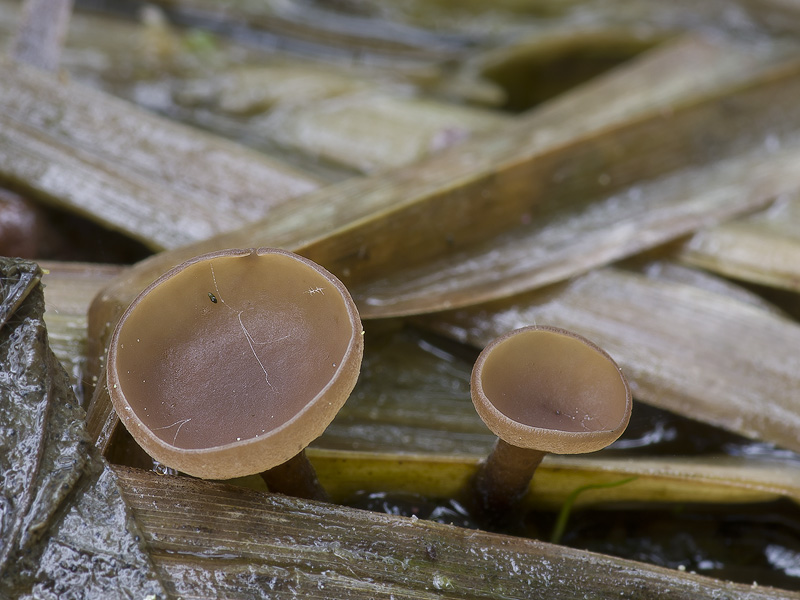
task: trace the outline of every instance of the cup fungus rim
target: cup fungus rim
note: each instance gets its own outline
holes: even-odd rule
[[[590,340],[574,332],[558,327],[542,325],[532,325],[510,331],[494,339],[483,349],[475,363],[471,377],[471,396],[477,412],[489,429],[502,440],[514,446],[558,454],[576,454],[592,452],[605,448],[619,437],[624,431],[629,423],[632,406],[632,394],[627,380],[620,367],[608,353]],[[542,332],[565,336],[577,340],[604,357],[619,375],[625,391],[625,404],[621,420],[614,428],[591,431],[566,431],[524,424],[508,416],[497,408],[485,394],[481,377],[484,364],[491,352],[500,345],[514,337],[532,332]]]
[[[191,475],[216,479],[222,479],[256,473],[257,471],[237,469],[230,458],[218,461],[229,463],[230,467],[213,467],[205,463],[201,468],[193,468],[198,459],[226,455],[263,444],[267,439],[276,439],[276,444],[293,447],[275,452],[276,466],[293,457],[321,434],[345,402],[357,379],[363,354],[363,330],[359,313],[350,293],[342,282],[325,268],[305,257],[280,248],[259,247],[243,249],[224,249],[197,255],[169,269],[140,292],[123,313],[116,325],[110,341],[106,367],[107,385],[113,406],[122,422],[140,444],[146,440],[145,450],[156,460]],[[351,332],[346,349],[334,372],[324,387],[288,420],[264,434],[224,444],[200,448],[183,448],[170,443],[156,435],[131,407],[120,384],[117,368],[117,348],[122,327],[128,317],[149,293],[164,282],[197,263],[218,258],[253,256],[280,255],[296,261],[312,269],[333,285],[341,298],[351,326]],[[333,398],[327,403],[328,409],[322,411],[330,414],[323,427],[315,427],[306,434],[298,437],[296,427],[313,411],[318,410],[330,390],[347,380],[351,381],[346,393],[337,395],[337,403]]]

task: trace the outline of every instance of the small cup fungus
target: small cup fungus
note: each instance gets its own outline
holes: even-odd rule
[[[351,393],[359,373],[363,349],[361,321],[352,298],[342,283],[319,265],[287,251],[263,248],[256,250],[226,250],[195,257],[164,274],[143,291],[125,311],[111,339],[106,369],[110,395],[120,419],[143,449],[162,464],[197,477],[222,480],[261,472],[271,490],[320,499],[325,497],[303,449],[323,432]]]
[[[632,401],[628,385],[618,366],[606,352],[581,336],[559,328],[532,326],[513,331],[494,340],[482,351],[473,369],[471,380],[471,395],[478,414],[498,439],[493,451],[479,469],[473,482],[480,509],[489,520],[502,520],[508,510],[525,495],[536,468],[547,453],[570,454],[593,452],[609,445],[621,435],[629,423]]]

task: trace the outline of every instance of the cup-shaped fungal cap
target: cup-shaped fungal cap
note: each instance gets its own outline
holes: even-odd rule
[[[515,330],[494,340],[483,350],[475,364],[471,380],[471,395],[477,411],[490,430],[503,440],[513,446],[560,454],[570,454],[591,452],[604,448],[620,436],[629,423],[632,401],[629,387],[619,368],[607,353],[585,338],[563,329],[533,326]]]
[[[138,296],[123,315],[111,339],[107,365],[108,388],[117,414],[138,443],[157,461],[196,477],[222,479],[258,473],[288,461],[325,430],[352,391],[359,373],[363,349],[362,326],[356,307],[344,285],[319,265],[287,251],[263,248],[256,250],[227,250],[195,257],[164,274]]]

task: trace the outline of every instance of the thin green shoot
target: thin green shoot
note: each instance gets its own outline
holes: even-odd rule
[[[588,484],[577,488],[571,492],[564,502],[561,508],[551,535],[551,543],[558,544],[562,538],[573,506],[579,495],[588,490],[599,489],[605,489],[620,486],[636,480],[639,476],[634,476],[611,482]]]

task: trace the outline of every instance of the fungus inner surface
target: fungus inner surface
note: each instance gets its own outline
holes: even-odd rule
[[[120,329],[116,365],[121,388],[134,413],[161,439],[172,446],[189,449],[215,447],[265,435],[288,421],[314,399],[335,376],[355,332],[344,300],[338,288],[320,271],[286,254],[252,254],[220,256],[193,263],[151,289],[130,312]]]
[[[627,391],[623,378],[616,365],[603,353],[574,337],[545,330],[530,330],[508,337],[493,348],[484,361],[481,379],[484,394],[494,407],[512,420],[527,426],[567,432],[590,432],[615,430],[626,415]]]

